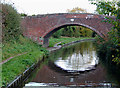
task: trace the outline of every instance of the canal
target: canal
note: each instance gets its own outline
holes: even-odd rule
[[[96,47],[96,45],[92,42],[94,41],[84,41],[70,46],[64,47],[54,52],[51,52],[50,56],[47,58],[45,60],[35,71],[27,81],[25,85],[25,88],[30,87],[28,86],[51,87],[61,87],[65,88],[72,87],[97,87],[112,88],[117,86],[116,82],[113,80],[111,79],[114,78],[113,75],[108,75],[110,74],[105,67],[100,59],[97,54]]]

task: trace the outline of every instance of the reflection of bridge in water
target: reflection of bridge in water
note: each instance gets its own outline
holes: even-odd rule
[[[65,70],[68,70],[68,72],[74,72],[81,71],[82,72],[83,71],[95,69],[94,67],[97,63],[98,65],[98,58],[96,56],[96,52],[94,51],[90,52],[91,53],[87,52],[89,53],[86,52],[83,52],[83,56],[79,53],[80,54],[75,53],[71,56],[67,57],[66,60],[63,60],[62,57],[58,58],[58,59],[55,63],[57,66]]]
[[[65,26],[72,25],[76,25],[83,26],[89,28],[94,31],[99,35],[102,37],[107,34],[107,32],[111,29],[112,25],[104,22],[102,22],[106,16],[102,15],[93,14],[85,13],[84,14],[78,13],[60,13],[56,14],[49,14],[33,16],[29,16],[24,18],[21,23],[24,30],[23,35],[32,39],[35,41],[36,41],[40,44],[43,44],[46,48],[49,44],[49,37],[55,32],[61,28]],[[111,18],[113,18],[112,16]]]
[[[85,64],[87,67],[91,67],[89,62],[96,62],[96,61],[94,60],[98,60],[98,59],[96,51],[96,47],[95,47],[93,42],[91,41],[85,41],[87,42],[82,42],[77,44],[62,48],[55,52],[51,53],[51,54],[48,58],[47,57],[45,62],[49,62],[45,64],[41,66],[40,65],[41,69],[38,68],[38,69],[32,77],[31,76],[32,80],[29,83],[25,84],[26,88],[30,86],[48,87],[54,87],[67,88],[72,86],[73,88],[80,87],[80,88],[87,87],[93,88],[94,87],[111,88],[112,84],[114,88],[114,84],[116,87],[116,84],[110,80],[108,78],[108,74],[106,73],[107,69],[104,68],[102,64],[104,63],[100,63],[95,66],[92,66],[93,67],[96,69],[87,69],[84,71],[80,71],[78,65],[82,65],[80,68],[84,67]],[[59,62],[60,59],[63,62],[65,62],[68,69],[65,69],[61,67],[66,65],[63,64],[60,64],[56,65],[56,62]],[[91,64],[93,65],[95,63]],[[68,68],[71,67],[70,69]],[[72,68],[74,69],[71,69]],[[69,71],[70,70],[72,71]],[[97,62],[98,63],[98,61]]]
[[[63,70],[67,71],[68,72],[74,72],[72,73],[77,72],[81,72],[88,71],[94,69],[96,68],[94,67],[98,64],[99,58],[98,59],[96,49],[93,43],[91,42],[93,41],[88,41],[86,42],[82,42],[74,45],[70,48],[74,48],[69,50],[71,51],[69,51],[67,50],[63,52],[66,56],[66,52],[69,54],[71,54],[65,57],[63,56],[65,55],[60,55],[54,63],[55,65]],[[70,52],[74,51],[73,52],[73,53]]]

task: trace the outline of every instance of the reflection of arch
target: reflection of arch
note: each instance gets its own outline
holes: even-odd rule
[[[73,71],[75,70],[71,71],[73,70],[69,71],[68,69],[68,71],[61,68],[56,65],[54,65],[56,64],[51,61],[49,61],[48,67],[56,72],[63,74],[67,76],[79,76],[81,74],[85,74],[83,73],[89,72],[95,70],[96,66],[97,68],[97,65],[94,66],[95,68],[91,68],[90,70],[80,71]]]
[[[55,26],[52,28],[42,36],[45,38],[49,38],[50,36],[61,28],[65,26],[83,26],[88,28],[95,32],[102,37],[102,34],[94,28],[88,25],[87,25],[80,23],[71,23],[73,24],[69,23],[71,24],[67,23],[65,24],[63,24]]]
[[[80,75],[80,73],[85,73],[85,72],[89,72],[90,70],[89,71],[71,71],[71,72],[68,72],[68,71],[61,68],[54,64],[53,62],[49,62],[49,64],[48,65],[50,69],[54,70],[54,71],[62,74],[67,76],[77,76]],[[91,71],[92,71],[92,70]]]

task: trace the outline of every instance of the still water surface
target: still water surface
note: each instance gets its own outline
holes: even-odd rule
[[[96,48],[92,41],[86,41],[88,42],[83,42],[66,47],[63,48],[57,51],[52,53],[42,66],[41,65],[39,70],[38,68],[37,70],[33,75],[29,81],[29,82],[25,84],[26,88],[28,86],[38,86],[57,87],[57,86],[62,87],[72,87],[70,86],[79,87],[96,87],[112,88],[113,85],[115,85],[112,81],[111,82],[107,76],[107,74],[106,69],[102,66],[97,55]]]

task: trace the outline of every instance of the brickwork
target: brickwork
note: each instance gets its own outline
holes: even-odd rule
[[[94,31],[102,37],[104,37],[104,35],[107,35],[107,31],[108,33],[112,26],[112,25],[101,21],[105,20],[105,16],[103,15],[90,14],[86,13],[85,14],[71,13],[72,14],[68,13],[62,13],[58,14],[48,14],[44,15],[30,16],[23,18],[21,24],[23,28],[23,35],[32,39],[35,41],[36,41],[40,44],[44,44],[44,45],[48,46],[49,41],[49,37],[61,27],[68,25],[78,25],[87,27]],[[110,17],[113,18],[115,17]]]

